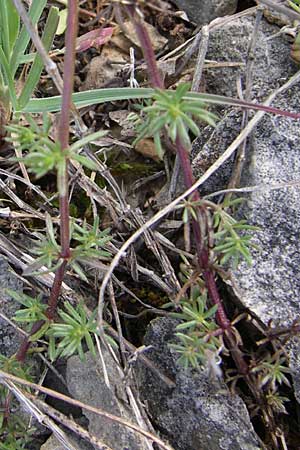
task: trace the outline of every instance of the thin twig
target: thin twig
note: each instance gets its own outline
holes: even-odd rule
[[[266,184],[251,186],[239,188],[231,188],[218,191],[215,192],[207,195],[203,197],[203,199],[207,199],[209,198],[218,196],[229,193],[248,193],[260,191],[266,192],[268,191],[286,188],[291,187],[299,187],[300,185],[300,180],[292,180],[294,181],[289,181],[281,183],[272,184],[268,185]]]
[[[277,2],[270,0],[258,0],[259,2],[260,3],[269,7],[280,13],[282,13],[290,18],[290,19],[299,21],[300,19],[300,14],[295,11],[295,10]]]
[[[31,400],[35,404],[46,414],[53,418],[53,419],[69,429],[75,433],[82,438],[89,442],[100,450],[113,450],[105,444],[78,424],[73,420],[72,420],[62,413],[49,405],[40,399],[27,392],[23,392],[24,396]]]
[[[126,365],[126,360],[125,349],[123,333],[119,315],[116,303],[113,285],[112,280],[110,280],[109,287],[109,291],[110,301],[112,308],[117,329],[118,335],[118,340],[120,348],[120,352],[122,360],[123,366],[124,368]]]
[[[68,450],[77,450],[72,444],[69,440],[67,436],[52,420],[39,410],[39,408],[16,386],[15,386],[14,382],[18,383],[18,380],[13,380],[11,376],[10,376],[0,382],[9,389],[9,391],[13,393],[23,407],[25,409],[32,415],[33,415],[38,422],[42,423],[53,432],[55,436],[64,447]],[[41,387],[36,384],[37,389]]]
[[[0,187],[1,191],[5,193],[20,209],[25,211],[33,215],[38,218],[43,220],[45,219],[45,215],[44,214],[37,211],[18,197],[8,186],[8,185],[4,183],[4,182],[0,177]]]
[[[259,28],[263,13],[263,12],[260,6],[257,10],[256,20],[253,28],[252,35],[248,48],[247,54],[246,73],[246,85],[244,99],[249,102],[251,99],[251,91],[253,79],[253,67],[255,59],[255,49],[257,41]],[[244,163],[247,143],[247,139],[246,138],[239,147],[237,151],[235,165],[233,169],[229,183],[227,188],[234,188],[239,185]],[[243,111],[243,115],[241,127],[243,129],[249,120],[249,109]]]
[[[208,25],[204,25],[201,30],[201,40],[199,44],[199,48],[195,70],[192,85],[191,90],[195,92],[199,92],[200,88],[201,78],[202,80],[202,74],[204,66],[206,53],[207,53],[209,37],[209,27]]]
[[[43,199],[45,203],[49,203],[49,199],[47,197],[39,187],[35,186],[29,179],[29,181],[16,174],[8,172],[9,171],[0,168],[0,175],[3,175],[9,178],[15,179],[23,183],[29,187],[29,188],[35,192]]]
[[[155,435],[142,429],[136,425],[120,417],[114,415],[95,407],[91,406],[60,393],[31,382],[27,380],[20,378],[0,370],[0,383],[6,383],[10,381],[14,383],[22,385],[37,390],[60,400],[62,400],[72,405],[76,406],[112,421],[120,424],[138,433],[151,440],[165,450],[175,450],[172,447],[165,443]]]

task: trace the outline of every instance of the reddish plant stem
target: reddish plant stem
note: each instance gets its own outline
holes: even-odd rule
[[[139,40],[147,66],[149,76],[151,84],[156,88],[160,89],[164,89],[164,84],[158,69],[154,52],[152,44],[147,30],[142,20],[135,12],[135,7],[131,5],[126,7],[126,9],[130,17],[133,19],[135,30]]]
[[[216,316],[217,321],[224,333],[224,337],[227,343],[240,374],[248,374],[248,366],[239,347],[230,322],[224,309],[216,284],[214,272],[209,263],[209,256],[207,247],[203,244],[204,238],[202,235],[200,225],[197,220],[192,219],[191,223],[196,246],[198,263],[203,272],[203,275],[209,296],[213,304],[218,305]],[[151,84],[156,88],[163,89],[164,85],[158,69],[151,41],[147,30],[141,19],[135,12],[134,6],[127,6],[126,9],[134,24],[136,32],[140,41],[147,67]],[[182,169],[186,187],[189,188],[194,184],[194,180],[188,152],[178,136],[177,135],[176,145]],[[192,194],[192,201],[200,201],[200,196],[198,190]],[[202,214],[201,208],[199,208],[199,214]]]
[[[56,310],[57,306],[57,302],[59,297],[60,292],[68,260],[64,260],[60,267],[56,270],[55,275],[54,281],[51,290],[50,295],[48,301],[48,307],[46,311],[46,314],[49,320],[53,320]]]
[[[62,104],[62,109],[60,117],[60,123],[58,133],[58,138],[62,152],[66,152],[69,145],[69,130],[70,112],[74,80],[75,56],[76,52],[75,51],[78,22],[78,0],[68,0],[68,11],[65,46],[66,47],[64,65],[63,83]],[[57,180],[63,192],[59,192],[60,212],[60,222],[61,254],[62,258],[70,258],[70,241],[69,218],[68,180],[68,161],[67,159],[65,170],[61,180]]]
[[[68,13],[66,35],[66,46],[64,66],[62,101],[62,108],[58,133],[58,140],[63,153],[68,152],[69,140],[69,126],[72,92],[73,92],[75,60],[75,44],[77,35],[78,13],[78,0],[68,0]],[[57,173],[57,181],[59,193],[60,213],[60,228],[61,250],[60,256],[64,260],[56,271],[48,302],[48,307],[46,313],[49,320],[53,320],[56,310],[67,263],[71,255],[70,244],[69,204],[68,193],[68,161],[66,157],[64,170]],[[26,355],[31,343],[27,336],[23,341],[17,353],[16,358],[19,362],[24,362]],[[46,321],[40,320],[33,325],[29,336],[31,336],[38,332]]]
[[[214,274],[209,266],[209,258],[207,246],[202,245],[203,237],[201,234],[200,226],[198,221],[192,218],[191,223],[195,240],[196,250],[197,248],[198,263],[203,272],[204,277],[209,295],[213,303],[218,305],[218,309],[216,314],[218,323],[223,330],[228,330],[231,326],[231,324],[227,317],[220,297],[216,286]],[[176,140],[176,145],[183,173],[185,184],[187,188],[190,188],[195,182],[189,158],[189,155],[178,136]],[[199,193],[196,189],[192,195],[192,201],[199,201],[200,197]]]
[[[31,341],[29,340],[30,336],[32,336],[39,331],[44,324],[45,322],[44,320],[40,320],[36,322],[35,322],[32,327],[28,337],[24,338],[20,346],[16,355],[16,360],[22,363],[25,361],[26,355],[29,348],[31,344]]]

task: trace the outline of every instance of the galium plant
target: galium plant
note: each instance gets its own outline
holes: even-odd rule
[[[96,220],[91,228],[85,223],[81,226],[70,221],[68,187],[68,167],[70,163],[77,163],[92,170],[96,167],[80,153],[81,148],[94,138],[85,137],[75,144],[69,145],[69,117],[72,99],[77,106],[85,106],[110,100],[137,98],[153,98],[144,111],[145,124],[141,125],[139,138],[149,135],[151,127],[159,155],[163,155],[163,135],[167,135],[177,149],[187,187],[191,187],[194,181],[189,158],[189,152],[191,143],[190,132],[197,135],[199,131],[197,120],[202,119],[213,126],[215,117],[206,110],[202,100],[259,108],[241,101],[229,101],[220,97],[189,93],[186,85],[179,86],[175,92],[163,91],[163,83],[157,68],[151,43],[141,15],[137,15],[134,3],[124,1],[124,6],[135,26],[143,51],[154,90],[148,89],[99,90],[87,93],[76,93],[72,98],[77,26],[77,0],[69,0],[63,89],[62,96],[51,99],[29,99],[38,81],[37,69],[42,70],[40,56],[36,54],[37,62],[32,65],[32,75],[30,85],[19,97],[16,93],[14,81],[17,68],[26,58],[25,51],[29,42],[26,29],[22,28],[20,34],[13,32],[13,25],[8,27],[3,18],[7,16],[7,7],[20,2],[16,0],[4,0],[1,4],[4,8],[2,18],[5,32],[1,41],[0,54],[5,56],[1,62],[1,84],[0,88],[2,109],[5,101],[11,104],[15,117],[21,112],[62,111],[57,143],[48,138],[48,123],[45,117],[42,129],[37,128],[32,118],[28,118],[29,127],[22,128],[13,121],[10,130],[12,143],[19,142],[20,150],[26,154],[23,160],[31,172],[40,177],[51,171],[56,171],[60,206],[60,240],[56,238],[52,220],[47,219],[47,235],[38,249],[36,271],[43,265],[56,272],[46,309],[39,299],[19,299],[24,308],[18,319],[30,322],[37,319],[30,331],[30,337],[24,341],[17,355],[17,360],[23,362],[30,344],[42,336],[48,336],[50,341],[49,349],[52,359],[60,354],[66,356],[78,352],[83,357],[83,344],[93,352],[94,345],[92,336],[96,329],[95,318],[86,316],[82,305],[74,307],[67,303],[64,310],[59,310],[58,314],[62,322],[53,324],[62,282],[67,268],[71,267],[83,278],[83,272],[79,263],[88,259],[103,256],[103,248],[109,238],[107,232],[99,232],[99,224]],[[191,297],[182,300],[181,324],[178,330],[184,364],[200,364],[210,352],[216,355],[220,352],[220,335],[231,353],[239,372],[247,377],[249,367],[239,346],[232,325],[225,312],[216,282],[216,271],[210,260],[207,231],[203,209],[208,207],[201,200],[199,193],[195,191],[190,200],[192,206],[185,220],[191,222],[197,254],[197,268],[202,272],[206,291],[200,293],[191,288]],[[216,239],[220,247],[225,242],[219,249],[221,263],[238,253],[247,258],[249,254],[244,254],[249,242],[238,240],[235,233],[241,229],[224,214],[216,220]],[[40,14],[34,15],[36,11],[42,11],[46,2],[39,0],[33,0],[29,11],[32,21],[36,23]],[[48,42],[53,38],[54,31],[49,31]],[[55,29],[55,19],[50,22],[51,30]],[[192,340],[191,352],[187,353],[186,349]],[[266,111],[277,112],[270,107],[263,107]],[[191,337],[182,333],[184,329],[190,333]],[[14,14],[15,24],[20,19]],[[78,243],[72,249],[71,241]]]
[[[193,201],[189,199],[178,205],[177,209],[183,209],[182,218],[183,223],[188,223],[190,219],[201,221],[198,208],[206,208],[206,214],[211,216],[212,229],[205,224],[200,226],[202,231],[207,231],[207,239],[213,253],[211,260],[217,270],[226,265],[230,259],[232,267],[236,268],[241,260],[245,260],[250,266],[251,262],[251,247],[254,246],[251,241],[252,235],[245,234],[260,228],[248,225],[245,220],[237,221],[228,211],[241,203],[243,198],[224,200],[224,204],[216,204],[207,200]],[[196,285],[198,277],[190,287],[191,293],[189,299],[183,297],[179,304],[181,312],[172,314],[184,322],[176,327],[176,335],[182,343],[172,346],[180,355],[179,361],[183,362],[185,367],[189,364],[194,367],[200,363],[205,365],[208,361],[207,355],[211,355],[212,351],[219,355],[218,349],[223,347],[219,337],[215,336],[216,330],[219,336],[223,333],[221,329],[217,327],[215,317],[218,308],[217,304],[209,308],[207,301],[207,291],[203,289],[203,280],[201,284],[202,292],[199,296],[199,289]],[[188,269],[188,264],[184,264],[181,278],[185,285],[189,283],[193,274]],[[182,329],[186,334],[177,332]],[[209,347],[216,345],[214,349]],[[205,321],[208,316],[209,322]]]
[[[259,373],[259,384],[261,388],[268,387],[273,391],[275,391],[277,386],[283,384],[290,387],[290,382],[286,375],[292,371],[286,366],[286,358],[280,355],[275,352],[273,355],[269,355],[263,359],[260,363],[253,368],[252,373]]]
[[[30,325],[38,321],[47,319],[46,314],[47,305],[42,302],[42,296],[32,297],[23,293],[19,293],[11,289],[7,289],[7,293],[16,301],[23,307],[17,310],[14,316],[14,321]]]
[[[213,219],[214,234],[213,232],[214,245],[213,250],[216,255],[218,255],[218,261],[220,265],[226,265],[229,259],[231,259],[232,268],[236,269],[241,260],[245,260],[250,266],[252,262],[251,253],[251,248],[257,248],[252,241],[253,236],[248,232],[259,231],[259,227],[249,225],[246,220],[237,220],[227,211],[235,207],[245,200],[241,198],[225,201],[222,205],[210,204],[214,210]],[[210,202],[206,205],[209,206]]]
[[[188,199],[179,204],[175,209],[183,209],[182,218],[183,223],[187,224],[191,219],[201,221],[201,217],[199,217],[199,208],[205,208],[206,213],[210,215],[212,224],[211,228],[206,224],[202,225],[202,230],[207,230],[209,245],[214,254],[215,260],[219,266],[225,266],[229,259],[233,268],[237,268],[240,261],[244,259],[250,266],[252,262],[251,253],[251,248],[258,248],[252,241],[252,235],[248,232],[259,231],[259,227],[248,224],[246,220],[237,220],[228,212],[244,201],[244,198],[235,198],[237,199],[225,200],[223,203],[217,204],[207,200],[201,200],[195,201]]]
[[[50,359],[53,361],[60,357],[68,357],[74,354],[78,354],[81,360],[85,361],[84,350],[84,344],[94,357],[96,357],[95,340],[93,335],[98,335],[97,322],[96,318],[97,314],[96,308],[88,318],[84,305],[79,303],[75,308],[68,302],[64,302],[64,310],[59,308],[58,313],[61,320],[61,323],[52,323],[47,332],[47,336],[49,339],[49,347],[48,351]],[[107,342],[112,346],[116,346],[115,340],[106,335]]]
[[[97,313],[95,309],[89,317],[87,311],[81,303],[74,307],[68,301],[64,302],[64,309],[59,309],[58,314],[60,322],[49,321],[47,317],[47,304],[43,303],[42,296],[32,297],[24,293],[18,293],[8,288],[7,292],[15,300],[22,305],[21,309],[17,310],[14,316],[14,321],[25,324],[28,327],[39,321],[43,321],[44,325],[35,334],[30,336],[30,342],[35,342],[42,338],[47,337],[49,341],[48,350],[49,357],[51,361],[55,361],[59,357],[67,357],[77,353],[82,361],[84,359],[84,355],[83,342],[86,347],[96,358],[96,353],[93,335],[98,334],[96,317]],[[23,366],[14,357],[10,359],[2,357],[2,362],[13,366],[6,367],[22,372],[12,373],[18,376],[24,371]],[[114,340],[108,336],[106,336],[108,343],[114,346],[116,345]]]
[[[108,229],[101,231],[99,228],[99,217],[95,217],[92,228],[85,220],[82,226],[76,223],[71,223],[71,241],[78,244],[70,248],[71,253],[68,264],[77,274],[83,281],[87,281],[87,277],[84,273],[80,264],[86,262],[94,260],[98,260],[104,257],[110,257],[110,252],[104,249],[105,245],[111,240]],[[53,272],[63,264],[63,259],[61,256],[61,247],[57,242],[53,224],[49,215],[46,215],[46,236],[40,233],[35,233],[39,240],[31,252],[37,256],[33,264],[29,265],[26,270],[26,274],[36,274],[48,272]],[[41,272],[40,269],[44,266],[48,269]]]
[[[181,308],[181,312],[172,313],[172,316],[182,321],[176,328],[175,335],[180,343],[170,344],[170,347],[176,351],[179,355],[179,361],[186,369],[190,366],[197,369],[201,365],[205,365],[208,359],[208,355],[213,354],[218,355],[219,349],[223,346],[218,335],[219,328],[216,323],[215,317],[217,305],[208,308],[206,291],[200,293],[198,286],[193,286],[191,290],[190,298],[182,298],[178,306]]]
[[[54,142],[49,138],[49,134],[51,123],[49,116],[45,112],[43,115],[43,124],[40,128],[29,114],[25,115],[30,127],[13,123],[5,128],[10,133],[10,137],[5,138],[9,142],[15,142],[17,147],[22,151],[28,152],[21,158],[14,158],[22,161],[28,167],[29,171],[33,173],[39,178],[52,171],[57,171],[59,177],[65,171],[66,161],[77,162],[81,165],[91,170],[97,170],[97,165],[89,158],[80,154],[78,150],[91,141],[103,137],[106,133],[101,130],[79,140],[69,147],[67,151],[63,153],[61,148],[58,142]],[[64,186],[58,186],[61,190]]]
[[[197,255],[197,261],[196,268],[202,275],[210,305],[215,306],[216,320],[222,336],[224,345],[228,350],[235,364],[238,376],[243,378],[256,401],[260,404],[265,404],[266,398],[271,392],[261,392],[256,378],[251,377],[249,363],[242,349],[242,338],[228,318],[223,306],[216,282],[217,268],[211,262],[210,254],[211,234],[210,225],[207,221],[207,206],[202,203],[199,193],[195,191],[190,197],[188,206],[189,210],[185,215],[185,219],[191,223]],[[163,127],[164,131],[175,145],[181,166],[187,190],[195,183],[189,158],[190,141],[188,132],[195,129],[190,122],[179,120],[179,126],[172,129],[170,117],[175,118],[171,102],[164,97],[165,103],[154,106],[153,110],[157,115],[161,114],[161,118],[151,113],[151,107],[148,107],[148,123],[152,123],[155,133]],[[216,232],[216,252],[219,256],[219,262],[223,264],[232,257],[236,265],[242,256],[250,263],[249,239],[246,235],[239,236],[238,232],[242,229],[247,230],[247,223],[232,221],[227,214],[218,212],[215,216],[215,227],[219,228]],[[125,8],[135,26],[136,33],[140,41],[146,63],[150,80],[154,87],[160,92],[163,87],[163,82],[158,69],[150,39],[142,18],[135,9],[134,5],[129,5]],[[191,364],[196,367],[201,357],[197,357],[206,342],[201,342],[200,349],[197,349],[197,336],[187,334],[180,338],[183,345],[177,347],[185,366]],[[267,429],[271,436],[274,443],[277,448],[279,434],[283,435],[276,427],[272,407],[270,410],[271,401],[269,405],[262,408],[262,416]],[[188,331],[190,326],[192,330],[198,318],[203,320],[203,309],[199,308],[199,301],[188,308],[185,304],[184,315]],[[268,373],[273,381],[283,373],[276,363],[270,365]],[[158,138],[154,136],[160,155],[162,155],[161,142]],[[195,210],[190,207],[191,203],[197,206]],[[179,101],[175,106],[182,106]],[[146,135],[146,131],[142,128],[142,132]],[[168,110],[167,114],[164,108]]]
[[[189,148],[191,147],[191,140],[189,134],[190,130],[195,136],[199,135],[200,131],[195,119],[204,121],[215,127],[216,116],[207,110],[203,101],[197,100],[187,100],[185,97],[190,88],[190,83],[183,83],[178,85],[177,89],[174,91],[157,90],[153,96],[151,104],[142,109],[143,115],[145,119],[140,125],[137,130],[138,136],[135,141],[136,143],[145,137],[150,135],[153,136],[157,151],[158,156],[162,159],[164,152],[161,137],[163,131],[166,131],[168,136],[174,144],[178,136],[184,144]]]
[[[49,337],[49,355],[51,360],[54,361],[58,356],[67,357],[77,352],[82,361],[84,359],[84,352],[82,344],[84,340],[91,354],[96,357],[96,353],[92,335],[97,333],[96,311],[88,318],[82,305],[80,303],[75,309],[69,302],[65,302],[64,307],[66,311],[60,309],[58,313],[63,322],[53,324],[47,333]],[[55,341],[56,337],[61,339],[58,345],[56,346]]]

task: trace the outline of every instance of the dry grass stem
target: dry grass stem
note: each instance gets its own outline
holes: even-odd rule
[[[116,422],[138,433],[154,442],[158,445],[164,450],[173,450],[172,447],[165,443],[160,439],[156,436],[142,429],[136,425],[124,419],[111,414],[102,410],[73,399],[72,398],[52,390],[39,385],[35,383],[33,383],[0,370],[0,382],[6,384],[11,382],[37,390],[53,397],[64,401],[75,406],[79,407],[115,422]],[[13,386],[10,386],[10,389],[15,393]],[[23,401],[26,403],[26,400]]]

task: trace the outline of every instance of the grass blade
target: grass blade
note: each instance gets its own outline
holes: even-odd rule
[[[5,80],[6,83],[8,87],[9,94],[10,100],[14,110],[17,110],[17,100],[15,88],[14,84],[14,80],[12,78],[10,69],[6,56],[2,47],[0,45],[0,62]]]
[[[35,58],[24,86],[21,94],[19,98],[19,102],[20,108],[23,108],[28,102],[40,79],[41,74],[44,66],[40,55],[36,54]],[[49,12],[44,31],[42,38],[43,43],[46,51],[49,51],[53,42],[59,19],[58,8],[54,7],[51,7]]]
[[[30,40],[30,37],[27,31],[25,26],[23,26],[19,35],[16,41],[13,51],[10,63],[11,70],[13,75],[14,76],[20,63],[19,59],[23,56],[28,45]],[[28,14],[31,20],[34,25],[38,22],[45,7],[48,0],[33,0],[30,8]]]
[[[73,94],[72,99],[76,107],[80,108],[97,104],[113,101],[131,99],[136,99],[151,98],[155,90],[148,88],[109,88],[107,89],[97,89],[89,91],[78,92]],[[61,110],[61,96],[52,96],[54,97],[47,98],[31,99],[27,105],[22,110],[22,112],[34,113],[47,112],[56,112]]]
[[[10,48],[9,41],[10,43],[9,34],[8,12],[7,10],[7,2],[6,0],[2,0],[0,8],[0,45],[2,46],[3,52],[7,59],[9,59],[10,55]]]
[[[97,89],[90,91],[84,91],[73,94],[72,99],[76,107],[80,108],[110,101],[114,101],[130,99],[142,99],[151,98],[155,92],[155,90],[150,88],[110,88],[106,89]],[[241,100],[217,95],[201,93],[193,93],[189,92],[184,97],[185,100],[199,100],[208,103],[224,105],[230,105],[236,107],[263,111],[288,117],[298,119],[300,118],[300,113],[294,113],[255,103],[245,102]],[[48,112],[58,112],[61,108],[61,96],[54,96],[54,97],[43,99],[31,99],[21,112],[35,113]]]

